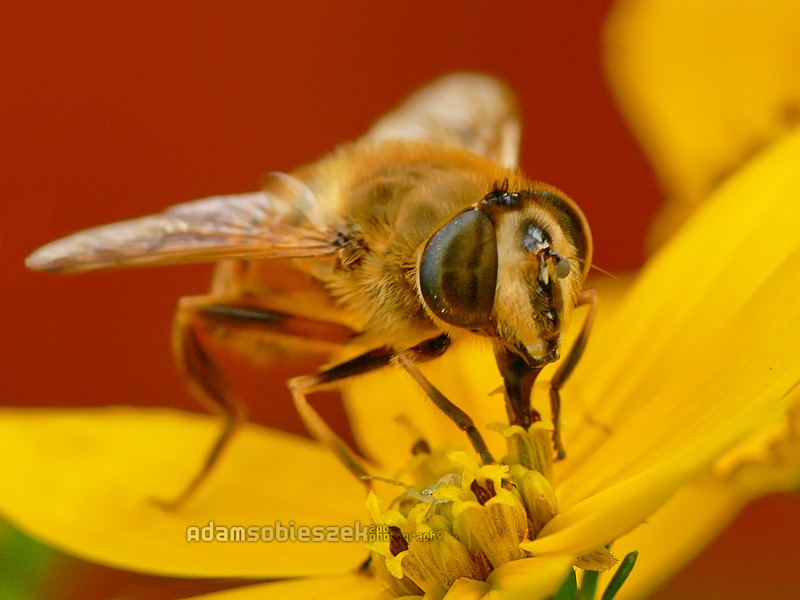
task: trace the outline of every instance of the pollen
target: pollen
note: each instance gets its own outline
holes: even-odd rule
[[[550,442],[551,427],[539,422],[526,431],[520,427],[495,427],[507,440],[508,454],[499,464],[482,465],[470,454],[445,448],[431,448],[426,444],[414,444],[415,452],[401,476],[413,483],[374,478],[406,489],[384,509],[376,493],[370,491],[366,503],[372,526],[368,548],[371,553],[370,568],[389,593],[395,596],[423,595],[434,600],[443,598],[457,580],[464,578],[483,582],[497,568],[509,562],[533,556],[519,547],[521,543],[533,539],[558,512],[556,495],[550,480],[552,453]],[[596,568],[600,561],[582,562]]]

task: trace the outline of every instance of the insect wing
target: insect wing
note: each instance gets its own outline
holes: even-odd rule
[[[511,168],[517,168],[521,129],[516,100],[513,94],[505,84],[486,75],[467,73],[459,73],[444,77],[419,90],[394,110],[378,120],[362,139],[370,141],[400,139],[416,140],[448,145],[456,145]]]
[[[263,192],[213,197],[177,205],[162,213],[85,230],[45,245],[25,259],[29,269],[56,272],[77,272],[133,266],[212,261],[228,258],[284,258],[326,256],[335,252],[336,232],[323,224],[315,213],[315,200],[309,189],[299,180],[284,174],[275,174]]]

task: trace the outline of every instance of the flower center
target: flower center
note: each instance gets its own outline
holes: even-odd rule
[[[433,599],[443,598],[456,580],[463,578],[484,581],[492,571],[507,562],[532,556],[518,546],[521,542],[535,538],[547,522],[558,512],[556,497],[550,479],[552,460],[551,432],[540,422],[526,430],[518,426],[505,428],[502,432],[508,442],[508,454],[499,464],[481,465],[471,455],[442,448],[432,449],[425,443],[415,444],[415,453],[404,472],[415,485],[379,478],[375,479],[404,487],[406,491],[399,496],[384,510],[374,492],[369,493],[366,506],[374,526],[368,547],[371,552],[371,569],[389,592],[397,596],[424,594]]]

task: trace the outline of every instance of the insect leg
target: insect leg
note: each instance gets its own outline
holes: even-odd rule
[[[365,353],[345,362],[322,371],[318,374],[298,377],[288,381],[297,410],[307,427],[314,437],[331,448],[350,471],[360,479],[369,477],[353,453],[341,439],[336,435],[313,407],[308,402],[306,395],[324,388],[340,380],[359,375],[388,366],[395,362],[404,368],[415,380],[439,409],[461,429],[465,431],[471,443],[485,464],[491,464],[495,462],[484,441],[470,417],[449,400],[424,377],[415,364],[427,361],[442,355],[449,347],[451,342],[445,334],[423,342],[409,349],[396,353],[389,348],[379,348]]]
[[[560,389],[570,376],[581,357],[585,349],[595,316],[597,305],[597,293],[595,289],[585,289],[578,298],[577,306],[588,305],[588,311],[578,336],[568,353],[556,371],[550,383],[550,399],[554,425],[553,438],[553,444],[559,460],[565,458],[566,454],[561,438],[560,407]]]
[[[352,359],[324,370],[316,374],[297,377],[287,381],[297,410],[310,433],[319,441],[330,447],[348,469],[361,481],[370,476],[363,468],[354,454],[345,443],[330,427],[319,414],[308,402],[306,394],[323,389],[340,380],[359,375],[390,365],[395,353],[389,348],[378,348],[360,355]]]
[[[222,373],[205,348],[202,334],[220,326],[230,329],[254,331],[263,335],[285,335],[339,345],[352,336],[352,331],[345,326],[246,305],[241,299],[222,300],[216,296],[182,297],[174,320],[172,344],[176,365],[186,380],[191,394],[212,412],[222,415],[223,427],[207,456],[200,470],[177,497],[169,501],[157,501],[168,509],[176,509],[186,502],[203,482],[216,464],[240,424],[245,420],[246,412],[243,404],[231,391]]]
[[[412,377],[416,381],[437,407],[463,431],[467,434],[471,444],[480,457],[484,464],[491,464],[495,462],[484,441],[471,418],[441,393],[417,368],[416,363],[430,360],[442,355],[449,347],[451,343],[449,338],[445,334],[423,342],[398,354],[396,360]]]
[[[173,324],[172,341],[173,354],[176,366],[187,382],[191,394],[212,412],[223,417],[223,427],[207,456],[201,468],[189,482],[180,494],[170,500],[157,500],[158,504],[170,510],[175,510],[184,504],[195,492],[213,468],[238,426],[245,418],[244,404],[229,392],[228,387],[216,364],[204,349],[199,337],[200,323],[197,318],[197,309],[211,299],[207,297],[187,297],[180,300]]]

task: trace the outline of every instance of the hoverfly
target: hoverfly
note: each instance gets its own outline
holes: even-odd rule
[[[580,208],[557,188],[527,179],[517,167],[520,128],[514,96],[498,80],[478,74],[453,74],[426,86],[380,120],[361,138],[290,174],[271,173],[261,192],[213,197],[177,205],[162,213],[86,230],[43,246],[26,260],[30,269],[66,273],[132,266],[219,260],[209,295],[182,298],[175,316],[172,341],[176,362],[194,396],[224,413],[225,425],[204,466],[172,505],[183,503],[204,479],[244,416],[199,334],[225,327],[236,350],[236,332],[257,336],[278,358],[291,340],[332,355],[336,347],[348,346],[350,358],[313,374],[288,380],[296,407],[312,434],[332,447],[356,476],[367,477],[356,458],[307,402],[307,394],[370,371],[389,367],[405,369],[434,403],[464,431],[485,464],[495,461],[472,421],[419,371],[418,363],[440,357],[459,337],[480,336],[491,342],[502,379],[509,423],[527,428],[540,417],[531,404],[532,385],[543,367],[559,358],[562,331],[577,304],[591,306],[577,341],[557,370],[550,384],[554,451],[563,458],[559,420],[559,390],[582,354],[597,304],[594,290],[582,290],[593,252],[590,231]]]

